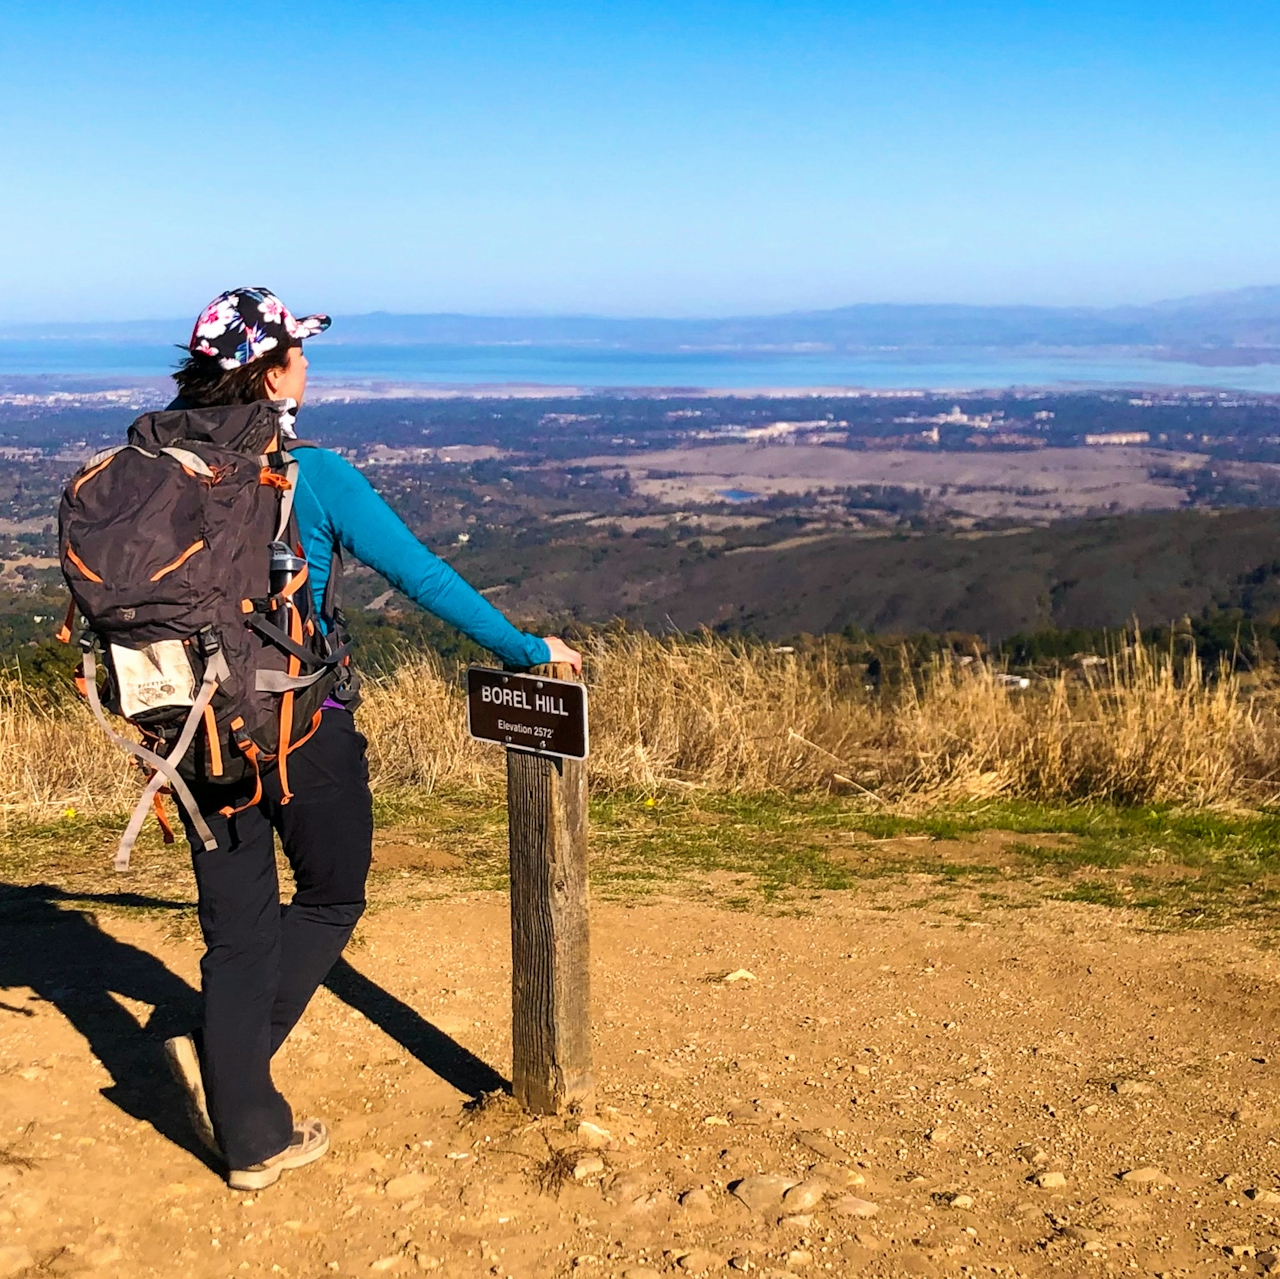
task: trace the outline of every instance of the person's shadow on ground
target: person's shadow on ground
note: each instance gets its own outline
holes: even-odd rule
[[[160,1133],[213,1167],[215,1162],[196,1137],[186,1116],[182,1095],[163,1059],[162,1039],[192,1026],[198,1018],[198,993],[153,956],[102,931],[91,911],[60,905],[65,902],[144,906],[153,909],[186,909],[190,903],[149,898],[127,893],[72,895],[47,884],[21,886],[0,883],[0,987],[30,987],[38,999],[52,1003],[80,1033],[114,1081],[101,1092],[128,1115],[153,1125]],[[145,1030],[114,995],[156,1006]],[[0,1019],[24,1011],[5,1004]]]
[[[133,1118],[153,1124],[157,1131],[214,1168],[218,1162],[197,1140],[187,1119],[181,1092],[163,1060],[163,1039],[190,1029],[199,1019],[199,994],[154,956],[103,931],[88,908],[95,904],[186,911],[192,904],[129,893],[72,894],[49,884],[19,885],[0,883],[0,988],[31,987],[37,998],[55,1005],[84,1038],[113,1081],[102,1094]],[[472,1098],[511,1087],[502,1075],[340,958],[325,984],[335,995],[369,1019],[436,1074]],[[156,1008],[145,1028],[113,996],[139,1001]],[[24,1015],[28,1009],[0,999],[0,1019]]]

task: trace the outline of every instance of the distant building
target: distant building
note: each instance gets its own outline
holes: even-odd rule
[[[1004,410],[996,410],[986,414],[971,415],[964,412],[959,405],[953,405],[952,409],[947,413],[928,416],[916,415],[894,418],[896,423],[910,423],[914,422],[935,423],[940,425],[967,426],[983,430],[990,429],[1005,417]]]
[[[1085,434],[1085,444],[1091,446],[1122,446],[1141,445],[1149,443],[1150,437],[1149,432],[1115,432],[1092,434]]]

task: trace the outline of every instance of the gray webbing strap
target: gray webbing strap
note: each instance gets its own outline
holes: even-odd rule
[[[255,691],[276,694],[304,689],[312,685],[330,674],[330,668],[326,666],[313,674],[305,676],[290,676],[284,672],[271,670],[258,670],[255,675]]]
[[[168,780],[186,811],[207,851],[217,850],[218,844],[187,786],[170,761],[180,761],[191,745],[205,709],[221,681],[230,677],[222,652],[216,652],[207,662],[203,680],[184,726],[168,757],[163,759],[163,767],[157,770],[147,784],[118,848],[114,863],[116,870],[127,869],[132,849],[140,832],[148,808],[159,789]]]
[[[198,455],[188,450],[173,446],[161,448],[161,453],[169,456],[188,469],[206,478],[213,479],[215,474],[206,461]]]
[[[285,476],[290,486],[284,490],[281,497],[280,517],[274,541],[281,541],[285,536],[292,511],[298,478],[299,466],[296,460],[290,458],[285,467]]]
[[[109,739],[153,768],[154,774],[148,783],[121,840],[113,864],[117,871],[128,869],[130,855],[154,795],[167,780],[184,807],[206,849],[212,851],[219,846],[188,787],[170,760],[180,760],[190,746],[205,708],[209,703],[219,682],[229,677],[229,670],[221,652],[215,653],[206,666],[204,678],[182,732],[167,758],[115,732],[106,718],[98,695],[96,681],[96,660],[91,649],[86,649],[83,662],[86,697],[95,718]]]

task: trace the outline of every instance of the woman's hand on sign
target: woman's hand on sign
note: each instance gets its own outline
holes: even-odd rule
[[[550,662],[554,664],[559,663],[566,663],[571,665],[575,673],[581,673],[582,657],[580,653],[568,645],[560,637],[548,636],[543,638],[550,651]]]

